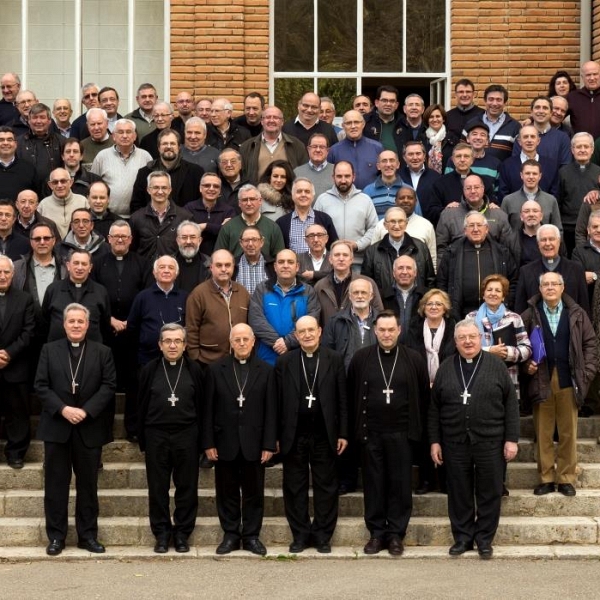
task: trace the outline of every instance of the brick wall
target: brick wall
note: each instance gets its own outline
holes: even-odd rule
[[[269,0],[171,0],[171,92],[173,100],[180,91],[188,91],[195,96],[226,97],[233,101],[236,114],[241,111],[244,94],[256,90],[266,95],[268,87]]]
[[[516,0],[452,0],[451,11],[452,87],[457,79],[467,77],[473,80],[480,95],[487,85],[498,82],[509,89],[509,102],[508,109],[514,117],[520,118],[526,114],[529,100],[540,93],[546,93],[549,80],[558,69],[565,69],[578,81],[579,75],[579,1],[547,0],[534,1]]]
[[[593,23],[592,32],[592,58],[595,60],[600,60],[600,0],[594,0],[592,3],[592,19]]]

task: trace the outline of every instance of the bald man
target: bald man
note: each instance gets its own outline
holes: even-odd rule
[[[255,554],[264,556],[267,550],[259,539],[264,509],[264,492],[265,464],[272,456],[276,449],[277,411],[273,371],[272,367],[260,359],[252,352],[255,342],[254,333],[248,325],[241,323],[232,327],[229,339],[232,353],[210,365],[213,383],[212,392],[206,400],[202,441],[207,457],[215,463],[215,478],[217,511],[224,536],[216,551],[219,556],[241,548]]]

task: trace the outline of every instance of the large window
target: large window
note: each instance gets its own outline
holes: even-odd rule
[[[109,85],[118,89],[121,99],[119,111],[123,114],[135,107],[135,92],[139,83],[150,82],[156,86],[160,97],[169,97],[169,81],[168,63],[169,55],[169,0],[3,0],[0,24],[0,74],[11,70],[19,74],[25,88],[33,90],[40,101],[50,105],[56,98],[65,97],[72,100],[74,109],[78,115],[81,85],[93,81],[101,86]]]
[[[271,0],[271,96],[289,117],[295,113],[298,99],[303,92],[310,90],[329,96],[335,101],[338,116],[350,107],[350,99],[354,94],[364,93],[373,97],[377,86],[384,84],[395,85],[407,94],[413,91],[421,94],[428,101],[445,101],[446,83],[449,76],[448,58],[449,38],[447,33],[449,9],[449,0],[392,0],[385,2],[378,0]]]

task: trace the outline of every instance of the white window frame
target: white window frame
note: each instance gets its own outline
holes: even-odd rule
[[[120,107],[121,112],[129,112],[138,106],[135,102],[136,88],[136,76],[134,72],[135,28],[135,0],[121,0],[127,2],[128,6],[127,72],[127,89],[128,107]],[[84,0],[74,0],[74,58],[75,82],[70,97],[75,99],[74,108],[79,106],[81,87],[89,80],[83,80],[81,64],[81,51],[82,5]],[[165,99],[170,99],[170,0],[163,0],[163,23],[164,27],[163,38],[163,86]],[[21,0],[21,66],[20,75],[23,89],[27,89],[28,67],[28,28],[29,0]]]
[[[407,72],[406,67],[407,54],[406,49],[407,44],[406,25],[406,6],[407,0],[401,0],[403,4],[403,70],[396,72],[363,72],[363,0],[356,0],[357,6],[357,67],[356,71],[338,72],[317,71],[291,72],[275,71],[274,67],[275,57],[275,0],[271,0],[269,10],[269,97],[273,100],[275,91],[275,80],[280,78],[291,79],[313,79],[313,91],[317,93],[318,79],[356,79],[356,94],[362,94],[362,79],[408,78],[424,80],[424,85],[428,81],[431,85],[442,79],[446,79],[445,92],[445,98],[436,100],[448,105],[450,98],[451,62],[451,50],[450,27],[451,12],[450,8],[451,0],[445,0],[445,60],[444,71],[431,73]],[[315,17],[313,66],[318,66],[318,4],[319,0],[313,0],[313,9]]]

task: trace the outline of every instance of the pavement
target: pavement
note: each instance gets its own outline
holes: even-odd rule
[[[527,600],[544,597],[564,597],[570,600],[599,598],[600,570],[597,558],[588,560],[553,560],[529,558],[481,560],[439,558],[421,559],[396,558],[387,560],[341,560],[335,557],[325,560],[308,560],[288,558],[258,559],[225,558],[200,560],[177,560],[172,557],[160,560],[131,560],[124,557],[120,560],[93,560],[70,562],[64,559],[40,562],[0,563],[0,577],[3,598],[10,600],[49,599],[107,599],[116,600],[138,598],[145,600],[198,598],[226,600],[230,599],[319,600],[371,598],[412,600],[493,599]]]

